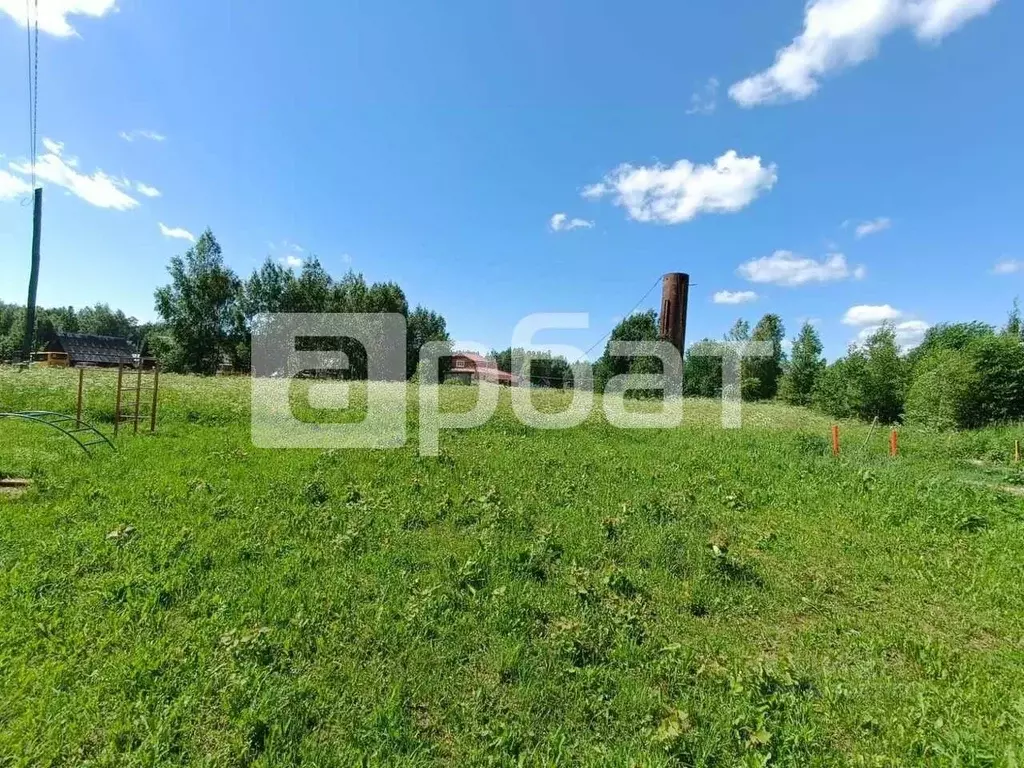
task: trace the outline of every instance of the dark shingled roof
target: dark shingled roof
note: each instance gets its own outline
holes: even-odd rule
[[[62,351],[68,354],[70,365],[116,365],[123,360],[132,361],[137,352],[130,342],[124,338],[90,334],[57,332],[57,343],[49,345],[52,351]]]

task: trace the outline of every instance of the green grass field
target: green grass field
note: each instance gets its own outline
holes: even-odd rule
[[[88,459],[75,445],[42,427],[0,420],[0,474],[33,479],[29,492],[0,499],[0,765],[793,765],[1024,765],[1024,523],[1024,473],[1011,463],[1013,428],[947,436],[903,431],[899,460],[887,458],[888,431],[845,423],[843,457],[829,456],[827,419],[778,405],[746,406],[743,430],[722,431],[716,402],[688,402],[684,427],[658,431],[614,430],[597,417],[570,431],[539,431],[518,424],[507,405],[483,428],[442,434],[440,457],[420,458],[413,430],[406,448],[383,451],[265,450],[249,440],[249,379],[164,377],[158,434],[119,437],[116,452],[101,449]],[[73,372],[0,370],[0,410],[75,408]],[[86,417],[110,433],[113,375],[90,371]],[[475,388],[445,386],[441,400],[455,410],[472,402]],[[535,398],[556,410],[566,395],[540,391]]]

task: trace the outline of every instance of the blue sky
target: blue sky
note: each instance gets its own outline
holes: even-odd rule
[[[353,267],[373,280],[396,279],[411,300],[444,313],[454,337],[505,347],[518,320],[531,312],[590,312],[592,328],[544,337],[587,349],[667,270],[692,274],[689,339],[722,335],[736,318],[778,312],[792,337],[805,318],[815,318],[830,357],[883,318],[895,320],[908,344],[930,323],[967,319],[1000,323],[1024,284],[1024,242],[1020,220],[1024,154],[1021,145],[1024,8],[1008,0],[724,0],[713,3],[388,2],[230,3],[184,0],[40,0],[38,172],[45,187],[41,305],[108,303],[142,319],[154,319],[153,289],[166,281],[166,261],[190,245],[182,236],[212,227],[231,266],[244,277],[266,257],[301,259],[314,252],[336,276]],[[31,228],[24,163],[29,153],[26,43],[23,0],[0,2],[0,300],[25,301]],[[657,308],[657,288],[642,306]]]

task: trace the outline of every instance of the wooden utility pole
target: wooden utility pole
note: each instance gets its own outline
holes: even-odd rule
[[[21,357],[23,362],[29,362],[34,346],[34,340],[36,313],[36,301],[40,264],[40,251],[42,200],[42,187],[37,187],[34,191],[32,252],[26,316],[26,324]]]

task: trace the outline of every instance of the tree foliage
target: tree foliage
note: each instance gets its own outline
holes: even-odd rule
[[[884,324],[860,346],[852,347],[847,356],[827,367],[819,377],[813,396],[814,403],[827,413],[840,418],[855,417],[870,421],[875,419],[886,424],[895,423],[901,418],[909,379],[910,365],[901,354],[892,324]]]
[[[428,342],[450,342],[444,316],[418,305],[407,317],[407,348],[406,355],[407,363],[406,368],[408,377],[412,378],[417,370],[421,347]]]
[[[916,369],[919,362],[942,350],[964,351],[973,343],[978,340],[995,335],[995,328],[989,324],[978,322],[966,322],[964,323],[940,323],[928,329],[919,345],[909,352],[907,357],[911,367]]]
[[[575,386],[571,363],[563,356],[544,351],[535,350],[528,352],[520,347],[510,347],[502,350],[491,350],[489,354],[495,361],[497,368],[502,371],[522,376],[534,387],[567,388]],[[524,372],[514,368],[514,362],[517,358],[522,359],[529,358],[529,369]]]
[[[906,420],[916,425],[939,430],[968,427],[976,423],[980,416],[978,412],[980,388],[980,378],[969,355],[958,349],[940,348],[918,361],[914,370],[914,379],[908,392],[906,406]]]
[[[180,351],[180,367],[184,372],[214,374],[222,362],[237,358],[237,346],[241,339],[241,309],[239,301],[241,283],[233,271],[225,265],[220,245],[208,228],[184,255],[172,257],[168,270],[171,277],[171,283],[155,292],[156,310],[166,323]]]
[[[778,392],[780,379],[782,375],[784,358],[782,344],[785,337],[785,330],[781,317],[770,313],[763,316],[750,335],[750,341],[770,344],[772,351],[770,356],[749,358],[743,361],[744,399],[751,400],[763,400],[775,398]]]
[[[659,338],[658,315],[652,310],[632,314],[622,320],[613,328],[603,353],[594,366],[594,386],[597,391],[603,392],[609,381],[614,377],[631,373],[638,374],[661,373],[661,365],[649,355],[644,354],[627,356],[612,355],[612,342],[626,341],[645,343],[656,342]],[[649,392],[629,390],[630,396],[646,396]]]
[[[819,379],[826,365],[824,358],[822,357],[823,347],[820,337],[813,325],[805,321],[798,336],[794,341],[788,367],[779,385],[779,395],[784,401],[794,405],[810,405]]]
[[[688,347],[684,372],[684,392],[686,396],[695,397],[717,398],[721,395],[722,383],[722,359],[725,352],[724,346],[721,342],[710,339],[704,339]]]

